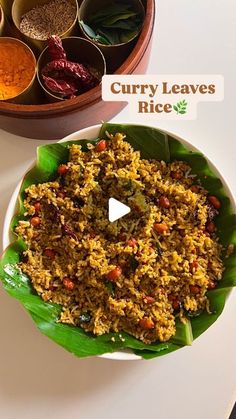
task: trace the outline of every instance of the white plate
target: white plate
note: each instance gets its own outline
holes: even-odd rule
[[[18,209],[18,203],[17,199],[21,186],[22,178],[20,182],[17,186],[12,196],[8,206],[4,222],[3,231],[3,249],[7,248],[12,241],[13,237],[10,231],[10,225],[12,218],[16,213]],[[86,139],[93,139],[98,137],[100,131],[101,125],[97,125],[82,130],[74,133],[66,137],[59,142],[71,141],[75,140]],[[118,360],[129,360],[141,360],[142,358],[132,353],[132,351],[126,350],[109,353],[99,356],[107,359]],[[236,207],[234,198],[228,186],[223,178],[219,172],[210,160],[205,156],[209,165],[212,170],[221,180],[223,184],[226,193],[230,199],[231,203],[234,213],[236,213]],[[161,131],[167,134],[178,140],[190,150],[193,151],[199,151],[199,150],[186,141],[172,133],[162,130]]]

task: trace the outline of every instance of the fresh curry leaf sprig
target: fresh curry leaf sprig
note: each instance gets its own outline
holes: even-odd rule
[[[138,34],[142,26],[144,15],[142,13],[135,11],[132,5],[128,5],[118,1],[112,1],[110,6],[105,9],[102,9],[91,15],[87,21],[80,20],[80,24],[85,33],[93,40],[105,45],[115,45],[128,42]]]

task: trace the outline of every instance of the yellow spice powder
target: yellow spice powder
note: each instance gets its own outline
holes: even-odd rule
[[[32,80],[35,73],[35,61],[33,56],[30,51],[23,45],[18,42],[7,40],[0,43],[0,100],[5,100],[13,98],[17,96],[25,90]]]

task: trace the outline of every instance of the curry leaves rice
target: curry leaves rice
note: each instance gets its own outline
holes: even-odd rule
[[[178,161],[167,163],[162,161],[140,159],[140,151],[134,151],[121,134],[117,134],[109,141],[101,140],[96,146],[90,145],[85,153],[79,145],[71,144],[69,162],[58,167],[58,177],[56,181],[30,186],[26,191],[25,206],[29,219],[20,221],[16,229],[17,234],[22,237],[28,246],[20,265],[22,271],[30,277],[33,287],[44,300],[62,304],[61,322],[80,326],[97,336],[112,331],[124,331],[147,343],[158,341],[167,341],[175,334],[177,317],[184,323],[188,317],[209,309],[207,291],[215,288],[223,273],[222,248],[218,241],[214,220],[209,214],[209,209],[215,209],[214,216],[220,211],[221,204],[218,198],[209,194],[190,173],[191,169],[186,163]],[[107,203],[111,193],[123,202],[127,198],[132,210],[130,214],[114,223],[109,223],[107,215]],[[130,185],[129,190],[122,187],[125,178]],[[76,201],[83,205],[75,205]]]

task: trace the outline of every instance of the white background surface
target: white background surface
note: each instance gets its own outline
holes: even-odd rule
[[[146,417],[162,419],[227,419],[236,396],[236,332],[235,321],[236,315],[235,292],[231,295],[223,314],[214,326],[191,346],[154,361],[119,362],[96,359],[78,360],[43,336],[36,330],[31,320],[18,303],[10,298],[0,289],[0,418],[7,419],[94,419],[116,419],[120,418],[139,419]],[[235,120],[235,56],[236,34],[235,26],[236,6],[235,0],[199,0],[194,2],[187,0],[159,0],[149,73],[156,74],[179,74],[183,73],[220,74],[225,75],[225,101],[221,103],[206,103],[199,106],[198,120],[186,122],[157,122],[157,126],[172,131],[186,139],[199,148],[213,161],[223,175],[236,197],[235,161],[236,157]],[[0,203],[0,224],[1,228],[8,201],[19,179],[34,158],[38,141],[15,137],[0,130]],[[128,122],[126,110],[116,117],[116,121]]]

